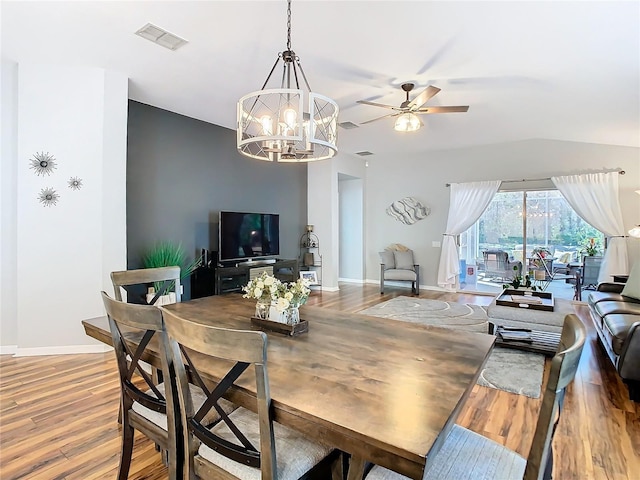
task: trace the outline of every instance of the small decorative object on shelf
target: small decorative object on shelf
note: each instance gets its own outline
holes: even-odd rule
[[[243,288],[244,293],[243,297],[257,300],[255,315],[252,319],[285,325],[294,326],[300,324],[299,307],[306,302],[310,293],[309,282],[303,278],[293,282],[282,282],[266,272],[262,274],[251,280]],[[287,331],[298,331],[301,329],[287,329]]]
[[[305,231],[300,239],[300,258],[302,270],[305,272],[313,272],[314,274],[313,281],[309,284],[314,285],[321,285],[322,279],[322,256],[319,249],[320,245],[318,237],[313,233],[314,225],[306,225]]]

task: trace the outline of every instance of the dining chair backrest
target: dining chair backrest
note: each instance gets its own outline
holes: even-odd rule
[[[161,311],[156,306],[129,304],[111,298],[103,291],[102,296],[107,315],[115,353],[120,380],[121,394],[121,409],[123,434],[123,446],[119,479],[126,479],[133,445],[133,429],[138,429],[169,453],[170,479],[177,478],[177,472],[181,467],[177,459],[178,443],[177,438],[182,436],[172,396],[175,390],[169,381],[160,386],[141,364],[150,342],[155,341],[156,348],[166,349],[168,340]],[[158,424],[150,419],[153,415],[146,417],[132,410],[135,402],[150,412],[155,412],[166,416],[166,429],[161,428]],[[162,355],[162,377],[167,379],[171,378],[166,355]]]
[[[536,480],[550,477],[553,457],[552,452],[552,441],[559,419],[567,386],[574,380],[586,338],[586,328],[576,315],[570,314],[565,317],[559,345],[557,352],[551,361],[551,367],[548,381],[545,390],[535,432],[524,475],[524,480]]]
[[[141,302],[133,301],[127,299],[128,303],[145,303],[151,305],[156,304],[159,298],[163,295],[171,293],[175,294],[175,302],[181,302],[181,287],[180,280],[181,272],[180,267],[176,266],[165,267],[129,270],[111,272],[111,278],[114,289],[114,293],[116,300],[123,301],[122,293],[125,288],[140,285],[145,287],[143,293]],[[147,290],[145,289],[153,282],[155,291],[153,297],[148,300],[144,294]]]
[[[169,338],[168,361],[174,364],[185,445],[185,463],[193,479],[194,457],[198,450],[201,442],[218,453],[234,461],[260,469],[264,480],[277,478],[277,472],[274,432],[271,411],[271,400],[267,370],[267,337],[265,333],[257,331],[234,330],[206,325],[189,321],[166,309],[161,308]],[[218,405],[219,400],[234,387],[234,381],[252,365],[254,370],[259,422],[259,448],[251,444],[244,434],[240,425],[236,425]],[[224,377],[212,388],[205,384],[196,362],[191,360],[197,357],[201,359],[203,356],[235,362]],[[231,442],[214,434],[202,420],[212,408],[217,410],[222,420],[234,435],[236,441]],[[208,398],[199,409],[195,409],[189,393],[187,370],[191,376],[191,380],[201,387]]]

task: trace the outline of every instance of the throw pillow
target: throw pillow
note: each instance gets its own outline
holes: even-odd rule
[[[389,250],[384,250],[386,251],[379,252],[380,259],[382,264],[384,264],[384,268],[385,270],[394,269],[395,267],[395,261],[393,252]]]
[[[640,299],[640,262],[636,262],[632,267],[632,268],[627,281],[624,288],[621,293],[624,296],[630,297],[636,299]]]
[[[400,269],[413,270],[414,266],[413,259],[413,255],[412,251],[408,250],[409,251],[394,251],[396,269]]]
[[[556,251],[553,255],[557,258],[557,262],[561,264],[567,264],[573,261],[573,256],[574,252],[570,251]]]

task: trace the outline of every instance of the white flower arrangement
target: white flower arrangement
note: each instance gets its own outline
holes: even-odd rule
[[[300,278],[296,282],[284,283],[263,271],[261,275],[248,282],[243,288],[244,293],[243,298],[249,298],[264,302],[268,302],[273,303],[279,314],[291,307],[298,307],[306,303],[311,290],[309,288],[309,281]]]
[[[249,281],[247,285],[241,289],[245,292],[242,298],[249,298],[268,303],[277,301],[279,294],[279,290],[282,284],[278,279],[264,272],[261,275]]]

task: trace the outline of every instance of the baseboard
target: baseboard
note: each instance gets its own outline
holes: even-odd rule
[[[339,291],[339,287],[332,287],[322,286],[321,291],[334,292],[335,292]]]
[[[360,279],[340,278],[338,280],[339,282],[355,284],[364,284],[365,282],[365,280]]]
[[[0,346],[0,355],[14,355],[18,349],[18,345],[3,345],[5,346]]]
[[[443,292],[448,292],[452,291],[437,286],[425,285],[420,284],[419,287],[420,290],[429,290]],[[410,290],[410,285],[405,281],[403,282],[385,281],[385,286],[402,287],[406,288]],[[377,279],[367,279],[362,283],[379,285],[380,281]]]
[[[494,297],[498,296],[501,292],[494,292],[480,291],[474,290],[460,289],[456,289],[455,291],[456,293],[465,294],[471,294],[481,296],[487,296]]]
[[[39,347],[21,348],[17,347],[14,353],[14,356],[19,357],[36,356],[55,355],[76,354],[97,353],[104,353],[112,351],[112,347],[105,345],[72,345],[68,346],[55,346]]]

